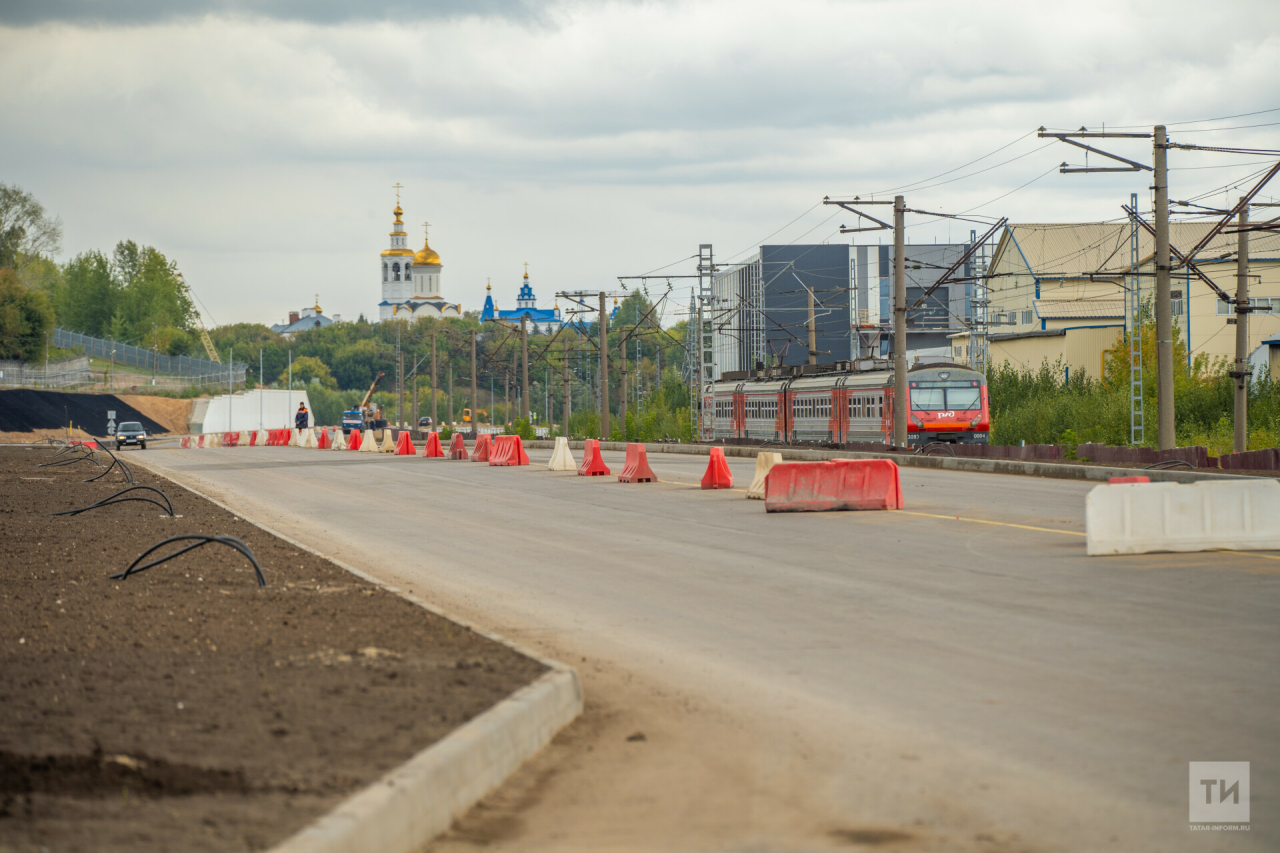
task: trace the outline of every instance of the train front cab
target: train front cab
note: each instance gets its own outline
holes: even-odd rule
[[[969,444],[987,444],[989,439],[989,405],[987,384],[982,373],[961,366],[925,366],[908,371],[908,392],[910,403],[908,414],[908,445],[914,447],[934,443]]]

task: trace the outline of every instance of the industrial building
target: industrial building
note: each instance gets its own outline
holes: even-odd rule
[[[887,357],[892,351],[893,253],[890,245],[795,244],[761,247],[745,261],[722,267],[712,276],[713,303],[710,309],[714,335],[716,379],[723,373],[753,369],[757,365],[802,365],[809,361],[808,333],[809,301],[812,296],[816,364],[827,364],[867,357]],[[973,314],[973,279],[975,259],[970,259],[907,316],[907,348],[909,360],[951,354],[950,336],[966,329]],[[914,305],[968,249],[970,244],[907,244],[905,258],[908,305]]]
[[[1007,363],[1021,370],[1038,370],[1044,363],[1061,365],[1065,374],[1080,372],[1099,378],[1108,354],[1124,337],[1127,306],[1146,305],[1147,322],[1152,322],[1150,305],[1154,292],[1154,240],[1145,230],[1124,222],[1101,223],[1010,224],[1001,235],[988,267],[991,332],[986,341],[991,366]],[[1173,321],[1191,360],[1202,354],[1212,362],[1234,359],[1234,307],[1220,299],[1208,285],[1176,262],[1171,283]],[[1280,234],[1256,233],[1250,237],[1249,264],[1251,302],[1262,310],[1249,314],[1249,347],[1256,376],[1270,368],[1270,346],[1263,341],[1280,333]],[[1196,257],[1195,263],[1222,291],[1235,296],[1237,236],[1219,233]],[[1188,252],[1212,229],[1213,222],[1171,222],[1170,238],[1173,248]],[[974,364],[981,341],[966,329],[951,336],[952,358]],[[1138,277],[1127,276],[1136,261]]]

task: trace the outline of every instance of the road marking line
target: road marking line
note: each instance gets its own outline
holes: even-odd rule
[[[948,520],[964,521],[974,523],[993,525],[1044,532],[1058,533],[1067,535],[1084,536],[1088,534],[1081,532],[1010,523],[962,517],[901,510],[896,511],[904,514]]]
[[[662,479],[656,479],[656,482],[662,483],[694,487],[701,487],[701,482],[691,483],[680,481],[670,481]],[[735,488],[728,489],[710,490],[713,491],[730,491],[743,492],[748,491],[747,489]]]

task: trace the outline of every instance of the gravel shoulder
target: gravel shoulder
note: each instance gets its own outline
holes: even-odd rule
[[[352,793],[544,673],[543,665],[400,598],[285,542],[158,475],[135,466],[137,482],[163,490],[173,502],[175,518],[147,503],[127,503],[72,516],[47,515],[93,503],[124,488],[116,471],[93,483],[81,482],[101,470],[86,462],[60,467],[36,468],[54,457],[49,448],[0,448],[0,564],[6,584],[0,596],[0,850],[257,850],[277,843]],[[191,533],[233,535],[249,545],[265,572],[268,588],[258,589],[249,562],[230,548],[210,544],[122,581],[108,579],[161,538]]]

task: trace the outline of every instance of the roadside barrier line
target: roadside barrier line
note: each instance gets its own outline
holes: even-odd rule
[[[1255,551],[1239,551],[1227,549],[1210,549],[1220,553],[1240,554],[1259,557],[1259,558],[1273,560],[1280,560],[1280,555],[1268,554]]]

